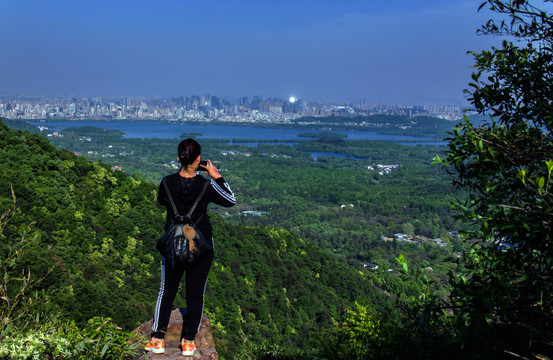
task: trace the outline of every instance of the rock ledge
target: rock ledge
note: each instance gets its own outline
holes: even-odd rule
[[[186,318],[186,308],[175,309],[171,314],[167,332],[165,336],[165,354],[153,354],[147,351],[137,359],[143,360],[158,359],[162,360],[182,359],[186,358],[190,359],[209,360],[218,360],[218,355],[216,351],[211,331],[209,318],[202,317],[200,330],[195,339],[196,349],[194,356],[190,357],[183,357],[181,353],[180,344],[181,335],[183,322],[183,318]],[[132,331],[146,338],[150,336],[152,327],[153,319]]]

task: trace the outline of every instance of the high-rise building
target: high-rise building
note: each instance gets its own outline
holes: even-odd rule
[[[211,99],[211,106],[216,108],[220,108],[219,100],[217,96],[212,96]]]
[[[263,106],[262,105],[263,100],[261,95],[255,95],[251,104],[251,108],[254,110],[257,110],[262,111]]]

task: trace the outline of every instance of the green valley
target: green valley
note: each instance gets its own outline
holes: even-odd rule
[[[217,252],[206,296],[206,315],[211,317],[218,350],[223,358],[238,353],[248,354],[264,344],[263,338],[290,349],[299,356],[313,356],[317,335],[341,320],[357,300],[383,313],[394,314],[393,299],[417,297],[424,291],[420,285],[402,277],[396,258],[403,255],[414,268],[433,268],[426,274],[437,283],[436,289],[444,289],[448,271],[455,268],[455,263],[445,261],[463,248],[460,242],[453,234],[458,225],[448,210],[453,194],[445,174],[430,163],[439,150],[435,147],[408,146],[382,142],[334,141],[320,139],[303,141],[297,146],[261,144],[256,147],[229,144],[216,140],[203,140],[204,154],[215,162],[235,192],[239,203],[236,208],[213,211]],[[151,317],[159,281],[159,257],[154,243],[161,233],[164,211],[156,203],[157,179],[175,170],[174,153],[179,140],[123,139],[120,133],[93,128],[75,128],[62,131],[63,136],[49,139],[61,149],[55,149],[44,136],[9,130],[5,125],[2,130],[2,209],[12,209],[14,215],[4,230],[4,255],[25,233],[34,234],[38,246],[25,249],[16,271],[30,269],[32,276],[45,277],[41,287],[50,300],[50,305],[80,325],[97,316],[108,317],[128,331]],[[319,157],[315,162],[309,151],[331,152],[365,158],[360,160]],[[400,239],[390,240],[398,232],[417,238],[418,244]],[[443,240],[439,245],[433,241],[438,236]]]

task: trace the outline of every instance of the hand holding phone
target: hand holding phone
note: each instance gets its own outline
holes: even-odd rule
[[[196,171],[202,171],[206,172],[209,176],[215,179],[220,178],[221,176],[219,172],[215,166],[214,166],[210,160],[206,160],[208,161],[200,161],[198,168]]]

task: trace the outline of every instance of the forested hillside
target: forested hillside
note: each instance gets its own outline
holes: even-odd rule
[[[81,325],[94,316],[110,317],[123,328],[130,330],[151,317],[159,283],[160,256],[155,249],[155,242],[161,232],[165,211],[155,203],[157,186],[136,176],[130,177],[99,162],[90,162],[65,150],[57,150],[45,137],[21,131],[14,131],[0,123],[0,206],[4,215],[9,208],[15,214],[3,228],[0,254],[4,259],[24,234],[37,236],[36,242],[26,248],[13,272],[29,270],[33,278],[46,277],[36,288],[44,290],[62,318],[72,320]],[[209,278],[206,308],[206,313],[211,319],[218,349],[222,356],[246,350],[250,344],[260,344],[263,339],[307,351],[313,335],[334,324],[357,299],[369,300],[375,307],[384,309],[389,298],[375,289],[367,275],[330,256],[286,230],[275,227],[256,227],[234,226],[212,213],[216,243],[216,259]],[[182,304],[182,293],[176,304]]]
[[[464,197],[463,193],[454,190],[445,171],[431,164],[434,157],[446,148],[433,146],[410,146],[382,141],[345,140],[324,134],[309,140],[301,140],[295,144],[287,144],[260,142],[256,147],[243,144],[246,140],[201,139],[203,155],[216,163],[240,199],[239,204],[231,209],[213,209],[234,224],[281,227],[293,232],[329,253],[338,255],[361,266],[365,262],[379,263],[386,273],[400,252],[409,252],[409,260],[425,266],[434,266],[445,256],[462,250],[459,239],[450,234],[461,227],[450,211],[450,202]],[[175,150],[179,139],[126,139],[120,132],[94,128],[75,128],[62,129],[59,136],[49,136],[50,141],[59,148],[66,148],[91,160],[99,160],[122,169],[127,175],[137,174],[153,182],[158,182],[161,177],[174,171]],[[428,243],[418,249],[402,249],[397,242],[390,244],[382,241],[382,236],[388,239],[397,233],[426,237],[425,242],[439,237],[449,245],[445,248],[432,247]],[[30,125],[22,121],[13,122],[9,126],[24,127]],[[183,136],[196,136],[199,134],[183,134]],[[318,154],[316,160],[310,153]]]

